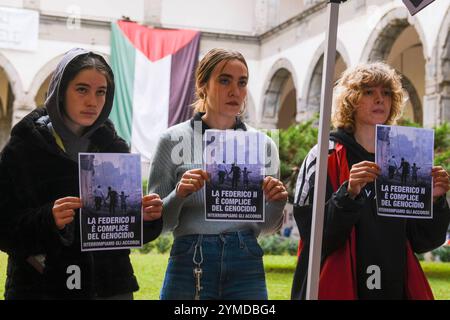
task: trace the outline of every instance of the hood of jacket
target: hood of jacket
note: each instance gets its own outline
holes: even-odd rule
[[[43,149],[50,153],[57,155],[63,155],[67,157],[67,153],[64,153],[58,146],[52,133],[49,129],[50,121],[46,108],[36,108],[19,121],[12,129],[9,145],[17,143],[14,141],[21,141],[34,148]],[[113,124],[108,118],[91,136],[89,149],[93,146],[92,150],[87,150],[90,152],[112,152],[129,153],[129,146],[125,141],[117,135]]]
[[[56,68],[51,79],[49,86],[48,95],[45,104],[50,120],[48,124],[49,128],[54,130],[62,139],[67,154],[73,161],[78,161],[78,153],[87,151],[92,133],[96,131],[108,118],[113,105],[114,89],[114,80],[113,73],[106,61],[99,55],[80,48],[75,48],[66,53]],[[90,127],[86,128],[82,135],[78,136],[71,131],[65,124],[63,120],[64,96],[65,92],[61,92],[61,83],[64,77],[67,66],[76,58],[82,55],[88,54],[94,55],[103,61],[107,68],[107,71],[112,81],[108,85],[105,100],[105,104],[98,118]]]
[[[342,129],[338,129],[337,131],[330,133],[330,139],[333,141],[338,142],[345,146],[347,150],[353,154],[356,158],[357,159],[362,160],[367,159],[367,157],[370,153],[363,148],[355,139],[353,135],[349,133]]]

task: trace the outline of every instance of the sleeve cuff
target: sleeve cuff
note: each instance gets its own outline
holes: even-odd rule
[[[444,195],[440,197],[433,203],[433,207],[437,209],[443,209],[447,207],[448,205],[445,194]]]
[[[71,223],[66,225],[62,230],[58,230],[58,234],[60,242],[65,246],[71,246],[74,241],[74,224],[73,222]]]
[[[363,196],[359,195],[354,199],[351,198],[347,190],[348,186],[348,181],[345,181],[339,188],[332,196],[332,200],[337,208],[341,209],[345,208],[346,209],[353,209],[353,208],[357,209],[363,206],[365,200]]]
[[[183,198],[177,196],[176,191],[177,188],[175,188],[167,197],[163,199],[164,204],[163,205],[163,209],[169,202],[171,207],[173,206],[178,207],[183,205],[188,199],[192,197],[194,193],[192,193],[187,196]]]

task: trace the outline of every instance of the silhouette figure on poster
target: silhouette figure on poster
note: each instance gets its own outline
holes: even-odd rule
[[[232,187],[233,189],[237,189],[241,174],[241,168],[233,163],[231,168],[232,178]]]
[[[394,177],[395,173],[398,168],[398,164],[396,160],[394,154],[388,161],[388,166],[389,178],[391,181]]]
[[[402,170],[401,177],[401,182],[402,184],[406,184],[407,183],[407,179],[410,171],[410,165],[408,161],[404,160],[402,157],[400,166]]]
[[[245,168],[244,166],[244,170],[242,171],[243,175],[243,183],[246,189],[250,188],[249,187],[249,174],[253,171],[248,171],[246,166]]]
[[[416,185],[417,183],[417,171],[421,168],[416,166],[416,163],[413,163],[413,166],[411,167],[412,173],[412,180]]]
[[[225,182],[225,178],[228,173],[226,168],[225,161],[222,162],[224,163],[218,164],[218,172],[219,184],[223,184]]]
[[[108,192],[107,196],[105,200],[108,200],[109,198],[109,213],[111,214],[115,214],[115,210],[117,205],[118,197],[117,191],[116,191],[109,186],[108,188]]]
[[[102,202],[103,202],[105,197],[100,185],[98,185],[96,189],[94,191],[94,196],[95,210],[98,211],[101,209]]]
[[[127,204],[126,199],[127,197],[128,199],[129,195],[125,195],[123,190],[120,195],[120,199],[121,209],[123,213],[126,213],[127,208]]]

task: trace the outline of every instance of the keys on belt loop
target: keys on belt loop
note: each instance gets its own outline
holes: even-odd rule
[[[199,267],[195,267],[193,273],[194,271],[195,285],[195,294],[194,299],[196,300],[200,300],[200,292],[203,288],[201,285],[202,269]]]
[[[203,271],[202,270],[201,265],[203,261],[202,247],[201,244],[196,243],[193,258],[193,262],[196,266],[194,267],[193,272],[195,283],[195,295],[194,299],[196,300],[200,300],[200,292],[203,288],[201,285],[201,279]],[[196,260],[197,252],[198,251],[199,251],[200,259],[199,261]]]

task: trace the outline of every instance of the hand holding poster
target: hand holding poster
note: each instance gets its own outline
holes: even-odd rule
[[[432,179],[431,175],[433,163],[434,131],[429,129],[394,126],[377,125],[376,134],[376,162],[381,169],[382,174],[376,179],[376,195],[378,215],[385,216],[432,219]]]
[[[80,211],[81,251],[120,249],[142,247],[142,196],[140,156],[135,154],[105,153],[79,153],[79,161],[80,193],[83,205]]]
[[[205,135],[205,144],[204,165],[210,179],[205,188],[205,220],[211,220],[264,222],[264,195],[262,187],[265,171],[264,160],[266,141],[266,136],[259,132],[238,131],[230,130],[206,130]]]

